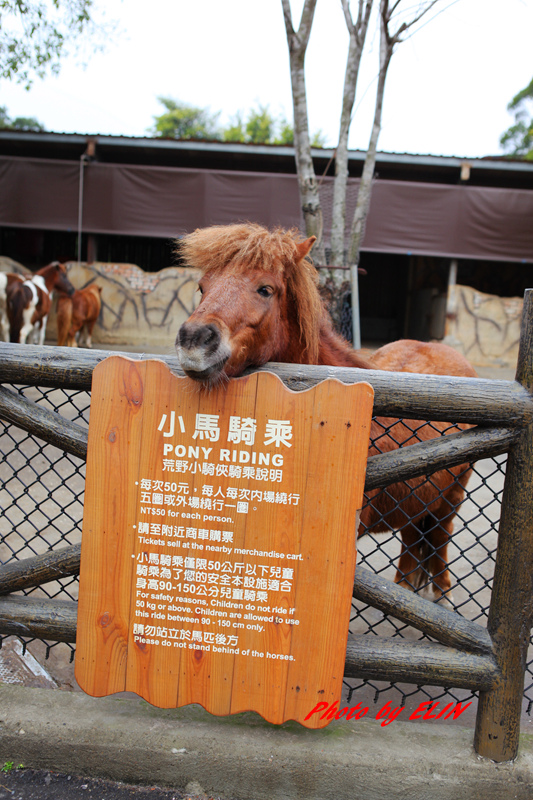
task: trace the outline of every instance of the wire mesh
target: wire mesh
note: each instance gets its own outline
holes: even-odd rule
[[[85,478],[85,463],[11,424],[0,421],[0,447],[1,469],[0,494],[0,563],[28,558],[81,541]],[[84,427],[88,426],[90,396],[85,392],[69,391],[31,387],[13,387],[24,397],[43,406]],[[78,580],[75,576],[62,578],[44,585],[26,590],[23,594],[53,598],[78,600]],[[42,642],[46,659],[53,648],[69,650],[71,661],[74,656],[74,645],[54,642]],[[25,646],[36,640],[21,638]],[[0,635],[0,646],[7,637]]]
[[[7,563],[78,543],[81,539],[85,474],[85,463],[6,422],[0,421],[0,508],[0,563]],[[409,541],[406,549],[420,568],[416,585],[419,592],[431,591],[432,581],[427,559],[420,556],[432,530],[452,521],[453,529],[446,551],[439,545],[437,555],[443,557],[451,578],[452,591],[446,599],[460,615],[486,625],[492,584],[506,457],[500,456],[476,463],[467,483],[464,502],[458,506],[448,503],[448,511],[439,519],[431,510],[421,514],[418,522],[419,536]],[[469,700],[474,696],[465,690],[345,679],[345,691],[350,701],[354,691],[363,690],[372,694],[375,702],[380,698],[395,700],[401,705],[427,700]],[[358,539],[358,563],[375,573],[394,581],[402,545],[401,532],[389,530],[381,533],[370,532]],[[58,413],[81,426],[88,426],[90,397],[86,392],[28,387],[13,387],[23,396]],[[416,639],[428,638],[405,624],[359,601],[353,601],[350,633]],[[78,595],[78,578],[66,577],[23,592],[43,597],[76,600]],[[30,644],[35,656],[35,646],[47,659],[53,649],[59,648],[73,659],[74,645],[19,637],[25,647]],[[528,659],[524,693],[524,710],[529,715],[533,705],[533,646]],[[397,421],[387,420],[373,439],[378,450],[384,436],[393,437]],[[412,436],[404,445],[423,439],[431,423],[411,424]],[[425,488],[432,498],[445,498],[446,492],[432,476]],[[388,502],[396,502],[394,490],[389,487],[379,491],[388,495]],[[420,480],[416,490],[406,484],[404,497],[415,491],[420,496]],[[407,583],[414,583],[414,575],[405,576]],[[371,500],[375,507],[380,505],[378,497]],[[441,435],[443,431],[433,427],[433,434]],[[0,646],[9,637],[0,635]]]

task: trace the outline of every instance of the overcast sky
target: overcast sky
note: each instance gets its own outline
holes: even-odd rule
[[[163,110],[156,98],[162,94],[221,113],[220,122],[259,103],[270,106],[271,112],[292,118],[288,55],[280,0],[104,0],[99,0],[107,18],[118,20],[118,33],[107,40],[105,53],[89,51],[88,63],[83,69],[76,54],[63,61],[60,76],[36,81],[30,91],[7,81],[0,81],[0,105],[5,105],[10,116],[35,116],[51,131],[144,136],[154,117]],[[500,153],[499,136],[514,121],[505,108],[512,96],[533,78],[533,0],[459,0],[396,48],[389,71],[379,149],[384,151],[463,156],[481,156]],[[347,46],[347,34],[339,0],[318,0],[306,67],[311,131],[322,130],[330,147],[336,144]],[[367,148],[376,84],[378,39],[375,27],[368,36],[349,147]],[[291,0],[296,25],[303,0]],[[415,0],[403,0],[405,7],[416,6]],[[441,7],[450,6],[450,0],[441,0]]]

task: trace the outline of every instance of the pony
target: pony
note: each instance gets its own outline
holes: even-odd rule
[[[58,346],[78,347],[76,337],[78,333],[80,345],[83,334],[85,347],[92,348],[92,331],[101,311],[101,294],[102,288],[96,284],[92,284],[87,287],[76,291],[70,296],[63,291],[58,294],[57,313]]]
[[[44,345],[47,318],[51,306],[53,289],[61,290],[70,295],[74,293],[74,289],[67,276],[65,265],[56,261],[40,269],[31,279],[13,282],[6,288],[7,310],[10,328],[10,342],[25,343],[33,330],[36,341],[41,345]]]
[[[9,322],[7,312],[7,289],[11,284],[24,281],[24,278],[15,273],[6,273],[0,272],[0,336],[2,341],[9,341],[10,336],[9,329]]]
[[[271,361],[476,377],[476,373],[465,358],[447,345],[403,340],[386,345],[366,360],[336,333],[319,294],[317,272],[308,256],[316,237],[302,240],[296,230],[269,230],[257,224],[247,223],[199,229],[177,241],[178,252],[185,263],[200,270],[199,290],[202,296],[198,307],[178,331],[175,344],[179,361],[187,376],[207,387],[239,375],[249,367],[257,367]],[[472,465],[466,464],[436,472],[428,480],[417,478],[368,492],[361,514],[358,534],[398,530],[403,543],[394,581],[413,591],[420,591],[431,599],[450,606],[451,582],[447,564],[447,545],[453,530],[453,520],[464,496]],[[369,455],[391,451],[419,440],[425,440],[471,427],[467,425],[383,418],[376,417],[372,422]]]

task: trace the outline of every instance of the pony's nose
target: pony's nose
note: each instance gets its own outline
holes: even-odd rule
[[[213,351],[217,349],[220,343],[221,337],[219,330],[214,324],[195,324],[186,322],[180,328],[178,334],[179,345],[184,349],[190,350],[193,349],[200,349],[208,351]]]

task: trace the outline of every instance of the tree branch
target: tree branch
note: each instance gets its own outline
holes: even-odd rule
[[[298,37],[303,48],[306,49],[308,44],[315,12],[317,0],[305,0],[299,27],[298,32]]]

